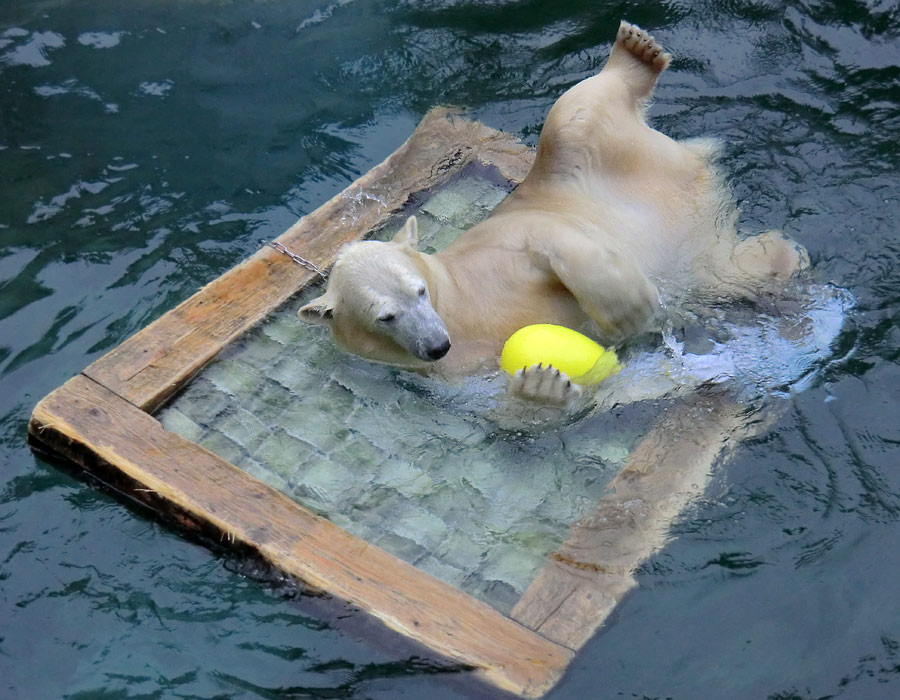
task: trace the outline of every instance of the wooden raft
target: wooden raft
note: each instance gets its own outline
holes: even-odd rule
[[[28,428],[31,440],[67,458],[119,491],[192,531],[255,552],[282,571],[366,611],[389,626],[455,662],[471,666],[484,681],[525,697],[539,697],[554,685],[574,656],[635,582],[632,574],[642,561],[664,543],[671,520],[706,485],[712,463],[737,432],[742,420],[740,408],[723,397],[694,396],[671,408],[643,440],[592,513],[573,526],[566,543],[554,554],[508,616],[330,523],[197,444],[164,429],[152,415],[223,348],[312,281],[313,275],[273,249],[264,248],[108,353],[44,399],[35,408]],[[473,161],[492,166],[513,183],[523,181],[535,154],[512,137],[438,108],[430,112],[404,145],[344,191],[286,231],[277,241],[324,266],[332,263],[341,244],[367,235],[403,207],[410,195],[440,185]]]

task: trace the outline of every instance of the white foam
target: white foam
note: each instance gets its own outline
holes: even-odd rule
[[[748,324],[746,318],[740,323],[728,320],[727,315],[720,327],[731,337],[721,342],[712,342],[712,350],[702,354],[687,352],[671,332],[664,333],[662,347],[624,358],[622,372],[600,384],[597,394],[597,402],[606,406],[685,393],[704,383],[727,384],[742,398],[751,398],[767,393],[802,390],[809,386],[817,368],[831,356],[831,345],[838,335],[853,304],[852,296],[845,290],[829,285],[811,285],[805,289],[797,313],[778,317],[761,315]]]

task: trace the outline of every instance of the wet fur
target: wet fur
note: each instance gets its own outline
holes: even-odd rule
[[[329,325],[338,344],[346,350],[374,360],[419,369],[426,367],[449,374],[470,373],[483,366],[494,366],[503,343],[515,330],[532,323],[554,323],[586,331],[610,345],[651,327],[661,316],[661,296],[669,305],[689,297],[754,296],[771,284],[779,284],[808,263],[805,251],[775,231],[740,241],[736,233],[734,204],[712,165],[717,151],[712,141],[677,142],[647,126],[644,113],[659,74],[668,66],[669,57],[647,33],[623,21],[605,68],[562,94],[549,113],[540,137],[536,159],[528,178],[487,218],[435,256],[418,253],[415,219],[411,219],[391,243],[365,242],[347,245],[338,257],[327,292],[300,310],[302,319]],[[448,355],[431,363],[419,353],[422,343],[438,343],[443,331],[453,343]],[[387,305],[409,318],[402,333],[376,319]],[[433,315],[416,305],[411,291],[424,282]]]

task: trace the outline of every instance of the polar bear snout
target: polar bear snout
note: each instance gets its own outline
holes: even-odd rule
[[[418,298],[415,307],[394,313],[390,322],[379,324],[379,331],[385,334],[408,353],[421,361],[434,362],[446,356],[451,347],[450,336],[443,321],[431,305],[427,295]]]
[[[402,343],[412,355],[421,360],[428,362],[434,362],[446,356],[451,347],[451,341],[444,325],[435,314],[436,319],[431,319],[431,330],[420,327],[408,337],[413,342]]]
[[[449,338],[447,338],[439,344],[432,345],[425,350],[426,358],[420,358],[425,359],[432,361],[436,361],[444,357],[449,352],[451,345]]]

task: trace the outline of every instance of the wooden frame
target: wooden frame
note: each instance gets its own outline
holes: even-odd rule
[[[553,686],[571,660],[634,583],[633,572],[644,559],[664,542],[668,526],[686,502],[705,485],[712,463],[741,423],[740,408],[721,397],[696,395],[674,406],[642,441],[593,513],[574,526],[566,543],[553,555],[508,617],[321,518],[197,444],[165,430],[152,415],[224,347],[302,289],[314,276],[271,248],[264,248],[95,362],[36,405],[28,428],[31,439],[81,466],[120,492],[145,504],[182,527],[255,552],[282,571],[370,613],[394,629],[458,663],[471,666],[486,682],[527,697],[539,697]],[[410,195],[441,184],[474,160],[495,168],[511,182],[521,182],[532,163],[533,152],[510,136],[462,118],[445,109],[432,110],[402,147],[340,194],[290,228],[277,240],[324,266],[332,262],[341,244],[366,235],[403,207]]]

